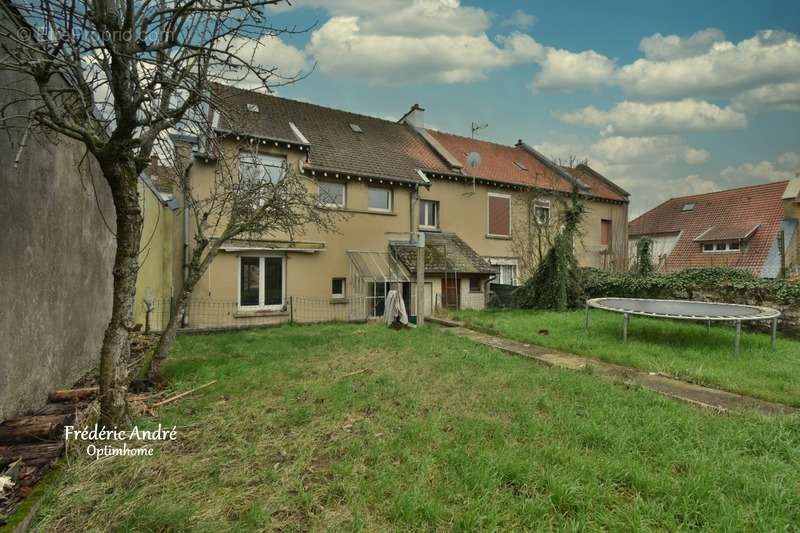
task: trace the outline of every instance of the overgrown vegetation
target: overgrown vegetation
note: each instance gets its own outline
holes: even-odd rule
[[[644,236],[637,240],[637,259],[636,270],[640,275],[647,276],[652,274],[655,270],[652,258],[652,252],[653,240],[649,237]]]
[[[705,325],[637,317],[631,318],[627,343],[622,344],[622,317],[618,314],[595,310],[591,311],[589,334],[584,331],[585,311],[559,312],[520,310],[503,311],[460,311],[453,316],[477,328],[522,342],[540,345],[613,363],[661,373],[684,380],[800,407],[800,383],[796,378],[800,373],[800,342],[779,336],[775,351],[770,347],[770,335],[765,332],[743,332],[741,356],[737,357],[733,353],[734,332],[732,327],[714,326],[709,330]]]
[[[554,237],[552,245],[539,264],[533,276],[528,279],[524,285],[515,291],[513,300],[516,307],[561,310],[577,305],[581,297],[581,285],[580,272],[575,254],[575,240],[585,213],[585,204],[578,194],[577,190],[573,190],[570,206],[566,207],[563,219],[563,229]]]
[[[723,267],[689,269],[672,273],[657,273],[644,276],[635,272],[623,273],[591,269],[585,269],[583,279],[583,290],[588,298],[609,296],[643,298],[663,298],[690,299],[701,293],[712,291],[730,301],[773,302],[785,305],[800,304],[800,283],[783,280],[770,280],[759,278],[747,270]]]
[[[178,442],[158,447],[154,458],[75,459],[42,504],[36,531],[114,530],[123,531],[406,530],[738,530],[787,531],[800,523],[800,456],[800,421],[796,418],[767,419],[756,415],[715,415],[643,390],[631,389],[578,372],[554,371],[450,335],[434,328],[398,332],[378,326],[323,325],[179,338],[165,370],[173,387],[182,391],[217,378],[218,383],[158,412],[158,418],[138,417],[139,425],[178,424]]]

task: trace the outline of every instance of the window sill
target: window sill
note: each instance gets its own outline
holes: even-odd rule
[[[438,227],[426,226],[419,226],[419,230],[424,232],[441,233],[442,230]]]
[[[488,239],[505,240],[511,240],[510,236],[499,235],[487,234],[484,236]]]
[[[239,310],[233,313],[233,318],[271,317],[276,316],[290,316],[288,311],[285,307],[284,309],[274,310],[269,309],[247,310]]]
[[[388,216],[397,216],[396,212],[390,211],[384,211],[364,209],[358,209],[342,207],[336,207],[320,206],[321,209],[342,212],[346,213],[363,214],[377,215]]]
[[[330,303],[334,305],[339,304],[345,304],[349,303],[349,299],[348,298],[338,297],[333,297],[330,299]]]

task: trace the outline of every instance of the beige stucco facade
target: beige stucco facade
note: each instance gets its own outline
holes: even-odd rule
[[[341,214],[334,232],[326,232],[310,227],[294,237],[294,245],[289,245],[289,235],[276,234],[260,236],[275,249],[222,249],[196,287],[187,314],[187,326],[194,327],[239,326],[287,321],[308,322],[362,318],[370,303],[363,293],[356,294],[348,251],[388,252],[390,241],[405,240],[416,227],[411,221],[416,185],[332,172],[306,171],[307,185],[312,193],[317,193],[319,180],[337,181],[345,185],[345,207],[337,210]],[[494,195],[509,196],[511,200],[511,226],[516,227],[525,221],[527,211],[518,197],[526,193],[520,188],[504,184],[491,185],[475,183],[470,179],[432,178],[429,187],[419,186],[419,199],[439,201],[439,230],[455,233],[479,254],[494,264],[514,268],[517,253],[512,238],[489,235],[489,196]],[[283,262],[283,297],[280,305],[261,310],[240,306],[241,257],[281,257]],[[587,203],[587,213],[578,250],[581,264],[588,266],[604,266],[597,258],[600,251],[609,247],[600,244],[602,219],[611,220],[614,228],[612,242],[622,248],[621,257],[625,258],[627,204],[596,201],[589,199]],[[194,188],[199,194],[211,190],[219,169],[238,169],[236,145],[226,145],[228,159],[223,162],[194,157],[189,175]],[[481,308],[485,307],[488,276],[483,276],[479,291],[466,275],[457,280],[460,307]],[[259,153],[285,157],[290,172],[301,172],[306,153],[297,149],[269,146],[259,146]],[[442,301],[442,275],[433,273],[425,279],[425,313],[431,313]],[[369,210],[368,191],[370,186],[391,189],[391,209],[386,212]],[[344,278],[345,298],[333,298],[332,287],[334,278]],[[409,283],[405,293],[410,312],[416,313],[414,283]],[[551,217],[556,221],[559,198],[553,196]],[[182,253],[173,253],[174,261],[181,261]],[[187,245],[193,243],[191,228]],[[514,282],[523,282],[517,273]]]

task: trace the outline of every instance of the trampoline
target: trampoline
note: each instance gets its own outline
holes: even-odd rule
[[[585,331],[589,331],[589,313],[591,308],[595,308],[623,314],[623,342],[627,342],[629,320],[631,315],[645,316],[655,318],[665,318],[683,320],[704,321],[710,329],[711,322],[735,322],[736,331],[734,347],[737,355],[740,351],[741,327],[742,322],[753,321],[771,321],[771,343],[774,350],[776,340],[777,322],[780,312],[772,308],[749,305],[679,300],[640,299],[628,298],[596,298],[586,301],[586,314]]]

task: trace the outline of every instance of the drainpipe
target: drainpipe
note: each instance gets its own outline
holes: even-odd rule
[[[416,277],[416,288],[415,311],[417,319],[417,326],[420,327],[424,325],[424,259],[425,235],[419,229],[419,185],[415,185],[411,198],[411,205],[410,238],[413,242],[416,236],[417,254]]]
[[[184,182],[183,187],[184,216],[183,241],[183,249],[182,266],[183,278],[180,289],[183,292],[188,275],[190,250],[190,236],[191,220],[189,210],[190,197],[188,193],[189,187],[189,174],[194,162],[190,162],[185,170],[183,178]],[[186,327],[189,321],[188,312],[189,306],[187,305],[184,311],[182,319],[182,326]]]

